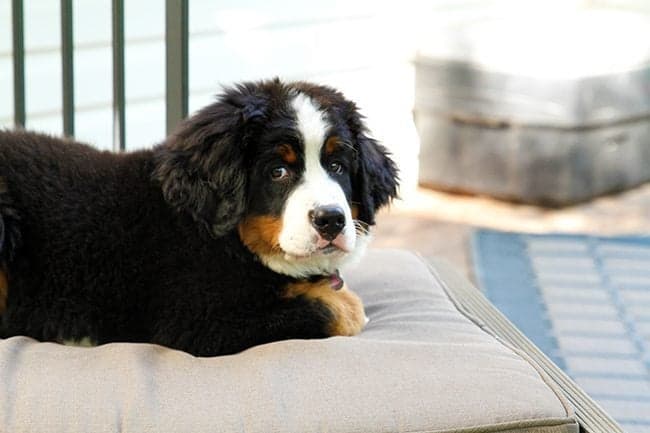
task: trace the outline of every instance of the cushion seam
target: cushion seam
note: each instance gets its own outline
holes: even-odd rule
[[[489,433],[514,430],[519,429],[525,429],[541,427],[558,427],[566,425],[571,425],[575,426],[577,425],[576,421],[569,418],[545,418],[541,419],[537,419],[519,420],[499,423],[487,424],[480,424],[472,426],[455,429],[429,430],[412,430],[405,433],[459,433],[482,432]]]
[[[446,282],[441,277],[435,268],[429,263],[419,254],[413,253],[427,268],[429,272],[441,286],[457,311],[477,326],[477,327],[490,336],[503,346],[507,348],[533,368],[544,383],[553,393],[565,411],[566,418],[573,419],[573,410],[565,400],[560,390],[556,390],[551,378],[546,376],[542,369],[526,354],[522,350],[518,349],[504,341],[488,329],[487,325],[481,323],[477,318],[472,315],[462,311],[458,307],[457,301],[449,294],[449,290]]]
[[[411,430],[405,433],[458,433],[481,432],[487,433],[521,429],[535,428],[540,427],[559,427],[565,425],[576,425],[575,421],[568,418],[544,418],[532,421],[521,420],[490,424],[480,424],[468,427],[464,427],[459,429],[427,430]]]

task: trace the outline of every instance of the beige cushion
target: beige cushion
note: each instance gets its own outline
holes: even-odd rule
[[[94,348],[66,347],[19,337],[0,341],[0,431],[23,432],[325,432],[440,432],[466,430],[473,432],[577,432],[577,427],[566,404],[553,386],[528,362],[461,315],[447,297],[440,283],[420,258],[404,251],[372,251],[356,271],[347,271],[346,280],[363,298],[371,321],[360,337],[305,341],[294,340],[263,345],[232,356],[202,359],[158,346],[142,344],[112,344]]]

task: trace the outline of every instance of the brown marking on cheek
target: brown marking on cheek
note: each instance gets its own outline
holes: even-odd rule
[[[254,216],[245,218],[238,226],[238,230],[240,238],[245,245],[254,253],[260,255],[269,255],[280,251],[279,242],[279,238],[282,227],[282,222],[280,218],[272,216]]]
[[[336,151],[339,148],[340,144],[339,137],[337,136],[333,136],[329,138],[328,138],[325,144],[325,149],[326,155],[330,155]]]
[[[286,163],[291,164],[295,163],[297,160],[297,156],[294,150],[290,145],[286,144],[281,144],[283,145],[278,146],[277,151],[279,153],[281,157]]]
[[[305,281],[299,281],[288,285],[285,292],[285,297],[290,298],[298,296],[303,296],[325,305],[331,313],[333,318],[328,327],[327,331],[330,336],[351,336],[360,333],[365,324],[365,313],[361,299],[353,292],[349,290],[346,284],[339,290],[334,290],[330,285],[329,277],[325,277],[315,282]]]
[[[8,281],[6,271],[3,266],[0,270],[0,315],[3,314],[6,309],[7,300],[8,294]]]

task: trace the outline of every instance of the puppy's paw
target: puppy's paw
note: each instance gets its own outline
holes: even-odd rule
[[[292,284],[287,288],[286,295],[288,297],[303,296],[321,304],[328,310],[332,317],[326,328],[326,333],[331,336],[351,336],[360,333],[364,326],[368,322],[361,299],[345,285],[340,290],[334,290],[330,285],[329,281],[325,279],[317,282],[303,282]]]
[[[359,334],[364,327],[368,320],[365,314],[364,308],[361,299],[353,292],[344,286],[341,290],[337,291],[333,297],[328,300],[327,305],[334,317],[332,323],[330,323],[330,335],[351,336]]]

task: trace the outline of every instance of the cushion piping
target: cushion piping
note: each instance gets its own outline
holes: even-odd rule
[[[435,260],[435,265],[429,263],[420,256],[421,260],[427,265],[434,276],[440,281],[459,311],[479,326],[487,333],[494,336],[506,346],[511,345],[525,353],[527,358],[532,359],[532,365],[536,366],[544,372],[560,390],[564,398],[569,401],[575,418],[583,429],[592,433],[624,433],[623,429],[567,375],[560,369],[526,337],[501,313],[490,303],[478,289],[457,273],[452,266],[442,260]],[[441,273],[445,274],[459,285],[453,290],[450,285],[442,281]]]
[[[405,433],[488,433],[505,432],[513,430],[518,431],[524,429],[530,429],[552,427],[560,427],[565,426],[570,427],[578,427],[574,420],[563,418],[545,418],[536,420],[523,420],[472,426],[460,428],[436,430],[423,430],[409,431]]]
[[[574,413],[572,408],[564,396],[551,379],[534,361],[534,360],[523,351],[515,347],[498,336],[479,319],[472,314],[459,308],[459,303],[455,296],[451,293],[447,283],[441,277],[434,267],[424,262],[432,274],[441,285],[447,295],[459,312],[469,319],[483,331],[491,336],[502,345],[516,354],[530,365],[538,374],[542,380],[555,395],[565,410],[565,414],[568,419],[573,419]],[[423,257],[418,257],[424,261]]]
[[[565,411],[566,418],[549,418],[545,420],[541,420],[542,423],[548,422],[552,425],[558,425],[560,420],[565,424],[576,424],[573,409],[552,380],[524,351],[516,348],[496,335],[480,320],[461,306],[458,300],[451,291],[447,283],[441,276],[436,268],[425,260],[421,255],[414,253],[415,256],[426,266],[430,273],[441,286],[450,300],[461,314],[466,317],[481,329],[505,347],[509,349],[532,367],[536,371],[540,378],[553,393]],[[530,427],[534,427],[540,425],[533,419],[516,421],[512,423],[519,424],[512,429],[524,427],[525,424],[530,423]],[[470,431],[476,431],[476,427],[472,430],[470,427]],[[491,431],[489,430],[480,430],[483,431]]]

